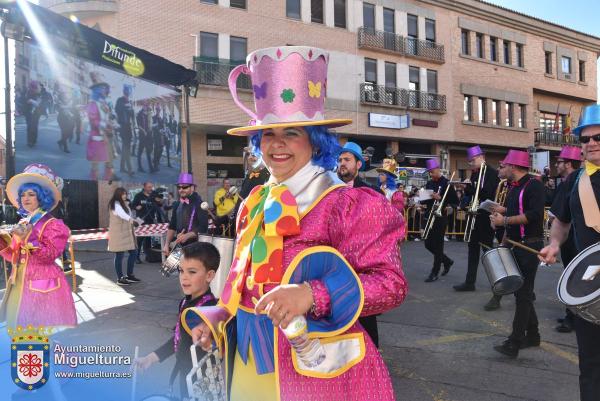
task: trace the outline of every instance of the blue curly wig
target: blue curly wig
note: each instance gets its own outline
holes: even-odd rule
[[[385,174],[386,178],[386,180],[385,184],[388,189],[393,190],[397,190],[398,186],[394,177],[390,174],[384,173],[379,173],[381,174]],[[380,175],[378,175],[378,186],[381,187],[382,183],[380,177]]]
[[[309,139],[312,147],[316,152],[311,159],[314,164],[323,168],[326,170],[333,170],[337,165],[337,158],[341,148],[339,144],[337,135],[330,133],[326,126],[305,126],[304,128],[309,135]],[[261,130],[250,138],[251,151],[255,154],[262,157],[260,147],[263,131]]]
[[[110,86],[107,84],[103,83],[93,86],[91,89],[91,96],[90,94],[91,99],[95,100],[99,100],[104,98],[105,97],[103,93],[102,92],[104,88],[108,88],[109,93],[110,91]]]
[[[23,215],[29,214],[23,207],[21,203],[21,199],[22,193],[28,190],[33,190],[36,194],[39,205],[40,208],[45,211],[50,211],[55,202],[54,196],[52,191],[43,188],[39,185],[34,183],[25,183],[20,186],[18,190],[18,202],[19,208],[18,212]]]

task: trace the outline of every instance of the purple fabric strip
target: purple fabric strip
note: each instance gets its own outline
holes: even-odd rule
[[[174,340],[174,351],[177,352],[178,348],[181,338],[181,314],[183,306],[185,303],[185,299],[183,299],[180,304],[178,318],[177,323],[175,327]],[[215,300],[214,294],[210,293],[202,296],[198,302],[193,307],[199,307],[210,301]],[[195,213],[195,208],[194,211]]]
[[[524,185],[520,192],[519,197],[519,214],[521,215],[524,213],[523,196],[525,190],[529,183],[530,183],[531,179],[524,184]],[[525,228],[523,224],[521,224],[520,227],[520,233],[522,240],[525,236]]]

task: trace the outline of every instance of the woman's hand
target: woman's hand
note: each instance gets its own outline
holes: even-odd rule
[[[134,364],[135,362],[135,367],[140,370],[143,371],[147,369],[151,366],[158,362],[159,362],[159,358],[155,352],[152,352],[144,357],[135,359]]]
[[[193,343],[200,345],[203,350],[207,352],[212,349],[213,336],[211,331],[207,324],[204,322],[193,328],[191,333],[192,337]]]
[[[278,326],[285,330],[293,318],[299,315],[305,315],[310,309],[314,303],[314,299],[310,287],[304,284],[288,284],[278,286],[268,293],[262,296],[254,308],[257,315],[263,311],[267,312],[267,316],[271,319],[274,326]]]

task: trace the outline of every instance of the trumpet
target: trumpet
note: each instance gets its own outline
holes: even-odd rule
[[[479,171],[477,182],[477,187],[473,198],[467,210],[467,217],[464,238],[463,238],[465,242],[469,242],[471,238],[471,234],[475,226],[476,218],[479,207],[479,195],[481,184],[482,179],[485,175],[487,170],[487,166],[485,162],[482,162]]]
[[[423,239],[427,239],[432,228],[435,222],[435,218],[442,217],[443,207],[444,202],[450,188],[452,179],[455,173],[453,172],[451,177],[447,184],[445,191],[441,200],[436,200],[433,205],[427,221],[425,229],[423,235]],[[439,194],[440,186],[437,193]]]
[[[508,192],[509,187],[507,179],[501,179],[496,190],[495,198],[495,202],[499,204],[500,206],[504,206]]]

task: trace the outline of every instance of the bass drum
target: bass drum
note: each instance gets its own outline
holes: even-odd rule
[[[172,397],[165,395],[150,395],[140,400],[141,401],[177,401],[180,399],[178,398]]]
[[[560,278],[557,289],[557,293],[559,300],[569,308],[573,312],[582,318],[592,323],[600,325],[600,242],[587,248],[577,255],[571,262],[563,272]]]
[[[226,281],[232,263],[235,247],[235,240],[227,237],[203,235],[198,235],[198,241],[211,243],[216,247],[220,254],[220,264],[215,277],[211,283],[211,290],[215,297],[220,297],[222,291]]]

